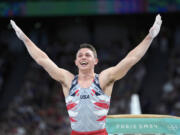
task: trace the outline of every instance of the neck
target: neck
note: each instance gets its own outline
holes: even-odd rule
[[[79,72],[78,76],[79,78],[80,79],[89,79],[94,78],[95,72],[94,74],[94,70],[90,72],[84,71],[86,72],[80,71]]]

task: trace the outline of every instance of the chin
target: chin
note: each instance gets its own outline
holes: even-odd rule
[[[89,70],[91,68],[87,67],[79,67],[79,70]]]

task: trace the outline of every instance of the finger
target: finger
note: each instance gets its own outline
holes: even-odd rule
[[[13,27],[15,24],[16,23],[12,20],[10,20],[10,23]]]
[[[10,23],[15,30],[18,28],[16,24],[13,20],[10,20]]]
[[[156,24],[161,25],[162,24],[162,20],[160,15],[159,14],[156,16],[155,23]]]
[[[161,17],[159,13],[156,17],[156,20],[161,20]]]
[[[15,22],[12,20],[10,20],[11,25],[13,23]]]

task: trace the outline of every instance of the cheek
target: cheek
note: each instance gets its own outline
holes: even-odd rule
[[[91,65],[96,65],[96,61],[94,59],[92,60],[91,61]]]

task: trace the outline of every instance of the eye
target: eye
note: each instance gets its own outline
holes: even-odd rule
[[[82,54],[79,54],[78,57],[82,57]]]
[[[90,57],[91,56],[88,52],[86,55],[86,57]]]

